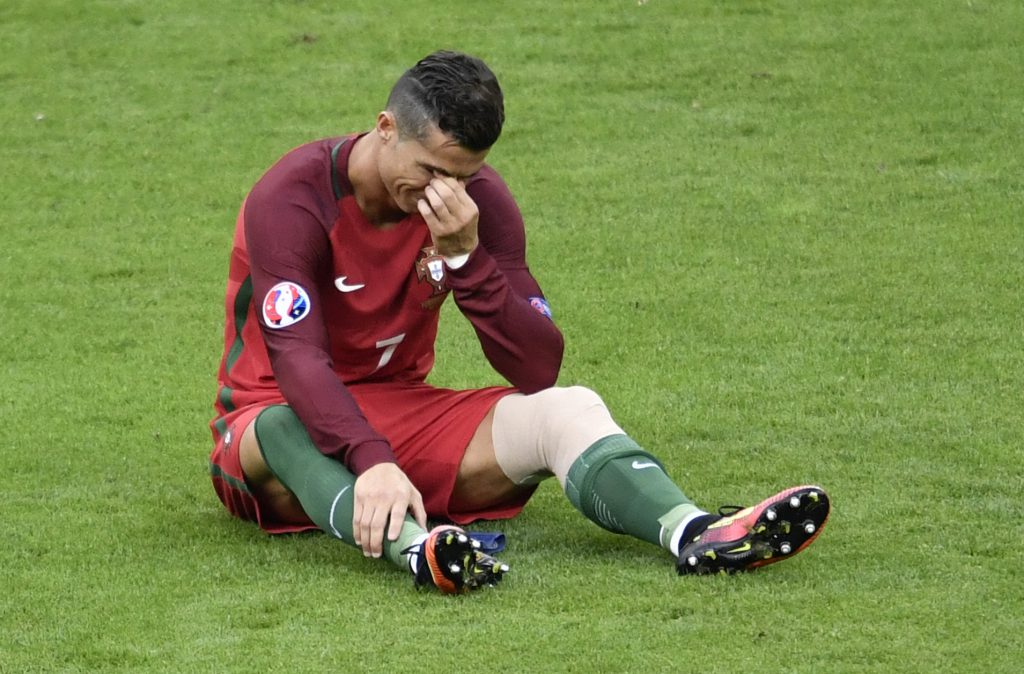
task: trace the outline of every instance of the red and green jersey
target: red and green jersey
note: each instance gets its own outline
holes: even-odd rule
[[[467,182],[467,192],[479,207],[479,245],[464,266],[452,271],[431,250],[430,233],[420,214],[410,215],[392,227],[378,229],[365,218],[353,195],[346,168],[355,136],[317,141],[297,148],[283,157],[258,181],[243,204],[236,227],[227,287],[225,341],[213,429],[216,436],[225,417],[246,406],[284,399],[295,411],[322,452],[341,459],[357,474],[374,464],[394,459],[388,443],[368,424],[345,384],[379,381],[421,383],[432,369],[439,308],[449,294],[473,325],[489,363],[513,385],[530,393],[555,383],[564,344],[525,260],[525,231],[518,207],[500,176],[488,165]]]

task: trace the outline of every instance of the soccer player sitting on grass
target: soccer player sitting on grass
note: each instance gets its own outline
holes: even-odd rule
[[[459,524],[518,515],[541,480],[554,475],[574,507],[599,526],[662,546],[675,557],[679,573],[734,572],[787,559],[814,541],[829,515],[829,499],[819,486],[790,487],[750,508],[715,516],[701,510],[671,481],[659,461],[623,432],[596,393],[583,387],[555,387],[564,345],[542,292],[526,265],[524,223],[506,184],[484,161],[504,122],[503,96],[495,76],[481,60],[453,52],[436,52],[402,74],[370,131],[312,142],[289,152],[265,173],[246,198],[237,221],[227,288],[225,346],[220,368],[211,470],[214,487],[228,511],[272,533],[319,529],[374,557],[384,556],[413,573],[416,583],[454,594],[496,583],[507,570],[460,528],[446,524],[427,531],[427,517]],[[512,386],[456,391],[424,383],[433,363],[439,308],[449,295],[473,326],[487,360]]]

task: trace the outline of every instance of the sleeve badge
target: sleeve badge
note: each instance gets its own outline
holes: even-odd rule
[[[552,319],[552,311],[549,304],[544,297],[535,296],[528,298],[530,305],[539,313],[549,319]]]
[[[280,282],[272,287],[266,295],[262,305],[262,312],[264,323],[267,327],[275,329],[285,328],[295,324],[307,316],[311,309],[311,303],[307,292],[302,287],[290,282]]]

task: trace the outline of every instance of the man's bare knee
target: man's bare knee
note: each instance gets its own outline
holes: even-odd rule
[[[254,496],[259,502],[265,514],[280,522],[294,522],[305,521],[307,518],[298,501],[288,488],[276,478],[264,460],[255,431],[255,421],[243,432],[239,447],[239,460],[247,483]]]
[[[602,438],[623,433],[622,429],[615,423],[600,396],[590,389],[580,386],[550,388],[531,395],[512,395],[502,399],[495,407],[493,439],[496,460],[511,480],[523,485],[553,474],[564,484],[570,466],[591,445]]]

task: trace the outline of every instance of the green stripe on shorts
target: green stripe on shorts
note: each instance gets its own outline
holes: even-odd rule
[[[232,397],[234,390],[227,386],[221,386],[218,393],[218,400],[227,412],[231,412],[236,409],[233,403]]]
[[[252,494],[248,486],[244,481],[234,477],[224,472],[222,468],[210,461],[209,467],[210,475],[223,480],[230,486],[235,489],[250,494]]]

